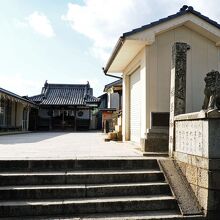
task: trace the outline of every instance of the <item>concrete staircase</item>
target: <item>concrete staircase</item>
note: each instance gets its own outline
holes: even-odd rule
[[[185,219],[181,214],[178,204],[171,191],[169,185],[165,180],[163,173],[160,169],[156,159],[101,159],[95,160],[91,159],[71,160],[24,160],[0,161],[0,218],[15,219],[100,219]],[[198,216],[191,216],[190,219],[198,219]]]

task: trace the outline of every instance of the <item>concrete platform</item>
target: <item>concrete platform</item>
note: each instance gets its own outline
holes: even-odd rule
[[[0,136],[0,160],[15,159],[76,159],[89,157],[90,158],[99,158],[107,157],[105,158],[116,157],[142,157],[142,155],[138,150],[137,152],[136,146],[130,143],[110,142],[104,142],[105,135],[100,132],[37,132],[33,133],[10,135]]]

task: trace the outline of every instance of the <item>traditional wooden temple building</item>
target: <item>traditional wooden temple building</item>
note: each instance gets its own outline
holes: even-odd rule
[[[31,113],[32,122],[34,122],[31,127],[32,130],[38,129],[39,130],[89,130],[92,117],[91,113],[94,108],[98,107],[99,103],[99,99],[93,96],[93,90],[90,86],[89,82],[86,84],[50,84],[46,81],[42,90],[41,94],[35,96],[29,97],[29,99],[39,105],[39,110],[35,111]]]
[[[27,99],[9,91],[2,88],[0,88],[0,132],[9,131],[28,131],[29,129],[29,114],[31,110],[32,109],[36,109],[37,107],[35,103],[30,100]]]

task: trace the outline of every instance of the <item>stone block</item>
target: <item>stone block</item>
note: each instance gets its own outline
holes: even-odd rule
[[[181,162],[177,162],[178,165],[182,173],[182,174],[186,176],[186,163]]]
[[[213,159],[211,158],[220,158],[220,119],[212,119],[212,120],[205,118],[207,119],[199,120],[194,120],[176,121],[175,130],[175,147],[177,152],[180,152],[201,157]]]
[[[208,158],[200,157],[193,155],[188,155],[188,157],[191,157],[191,165],[195,166],[199,168],[205,169],[209,169],[209,160]]]
[[[188,155],[184,153],[180,152],[175,152],[174,156],[176,160],[177,159],[179,161],[186,163],[188,163]]]
[[[209,194],[208,189],[203,188],[199,187],[197,189],[197,197],[200,204],[204,210],[208,210],[208,196]]]
[[[196,197],[198,193],[198,187],[196,185],[192,184],[190,184],[190,186],[195,195]]]
[[[148,152],[168,152],[168,135],[166,134],[160,134],[156,133],[154,134],[148,134],[146,139],[141,139],[141,147],[143,151]]]
[[[209,131],[203,128],[207,123],[207,121],[197,120],[193,120],[195,121],[176,121],[175,132],[175,143],[176,151],[192,155],[200,156],[201,157],[208,157],[207,140],[207,134],[205,134]]]
[[[203,170],[205,169],[198,168],[198,186],[205,188],[209,188],[209,171],[207,170]]]
[[[186,167],[186,177],[189,183],[196,185],[198,184],[197,177],[198,177],[198,173],[197,169],[198,169],[197,167],[193,166],[187,164]]]
[[[181,116],[178,121],[175,122],[175,151],[174,156],[177,161],[180,168],[185,175],[200,204],[204,208],[205,213],[209,214],[209,212],[215,213],[219,212],[220,206],[220,118],[209,118],[206,114],[204,118],[192,118],[196,115],[192,114],[190,119],[190,115],[187,115],[188,119]]]

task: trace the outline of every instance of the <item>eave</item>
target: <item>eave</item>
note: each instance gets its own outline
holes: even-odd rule
[[[153,44],[157,35],[163,33],[181,26],[185,26],[194,31],[214,42],[216,46],[220,46],[220,25],[207,17],[202,15],[191,7],[187,7],[189,8],[185,11],[181,11],[177,13],[166,18],[162,19],[129,32],[123,34],[123,36],[119,38],[119,40],[114,49],[112,54],[109,59],[105,68],[103,68],[106,75],[110,75],[113,73],[122,73],[127,66],[134,58],[145,46]]]

